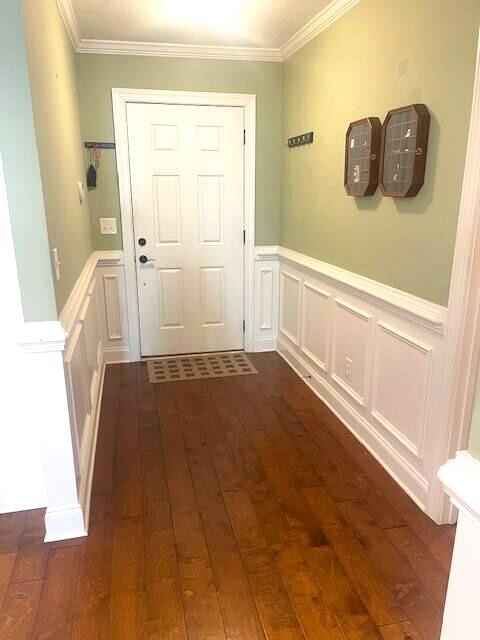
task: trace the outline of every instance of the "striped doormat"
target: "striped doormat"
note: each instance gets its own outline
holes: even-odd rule
[[[150,383],[160,383],[174,381],[201,379],[224,377],[257,374],[257,371],[245,353],[237,351],[238,352],[225,352],[211,353],[199,355],[166,357],[148,360],[147,364]]]

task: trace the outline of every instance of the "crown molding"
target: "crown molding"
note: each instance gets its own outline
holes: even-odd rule
[[[280,47],[279,51],[282,61],[285,61],[305,45],[316,36],[323,31],[359,2],[359,0],[333,0],[320,12],[288,40],[285,44]]]
[[[334,0],[296,33],[283,45],[279,48],[262,48],[183,44],[86,39],[82,38],[72,5],[70,0],[56,0],[75,52],[82,53],[113,55],[128,55],[231,60],[282,62],[285,61],[354,6],[360,0]]]
[[[57,0],[57,5],[61,15],[72,44],[74,51],[77,51],[79,45],[82,39],[73,8],[70,0]]]
[[[279,49],[267,48],[234,47],[224,46],[179,44],[169,43],[156,43],[124,41],[81,39],[76,48],[76,53],[88,53],[114,55],[128,55],[211,59],[282,62]]]

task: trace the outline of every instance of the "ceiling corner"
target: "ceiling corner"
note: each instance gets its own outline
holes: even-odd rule
[[[57,0],[57,5],[61,15],[72,44],[74,51],[77,51],[82,39],[73,8],[70,0]]]
[[[285,44],[280,47],[280,56],[283,62],[286,60],[334,22],[360,1],[358,0],[333,0],[328,5],[305,25],[294,34]]]

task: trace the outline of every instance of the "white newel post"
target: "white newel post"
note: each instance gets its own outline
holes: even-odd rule
[[[86,535],[83,512],[79,502],[65,379],[63,357],[66,335],[60,323],[56,322],[26,323],[19,342],[25,351],[28,380],[28,393],[26,397],[32,408],[32,419],[35,419],[41,438],[47,497],[47,507],[45,519],[47,542],[79,537]]]
[[[438,475],[453,504],[459,509],[459,516],[443,621],[441,640],[478,640],[480,636],[480,463],[466,452],[459,452],[454,460],[449,461],[441,467]]]

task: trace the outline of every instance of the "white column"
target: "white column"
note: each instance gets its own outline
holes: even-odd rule
[[[447,462],[440,470],[438,475],[451,499],[453,505],[459,509],[459,515],[442,628],[441,640],[478,640],[480,636],[480,463],[466,452],[459,452],[454,460]]]
[[[42,323],[26,323],[19,342],[26,352],[27,378],[25,400],[29,403],[31,415],[40,434],[42,450],[47,498],[47,509],[45,518],[46,528],[45,541],[65,540],[86,535],[83,512],[79,502],[76,476],[63,361],[63,352],[66,336],[60,322],[46,322]]]

